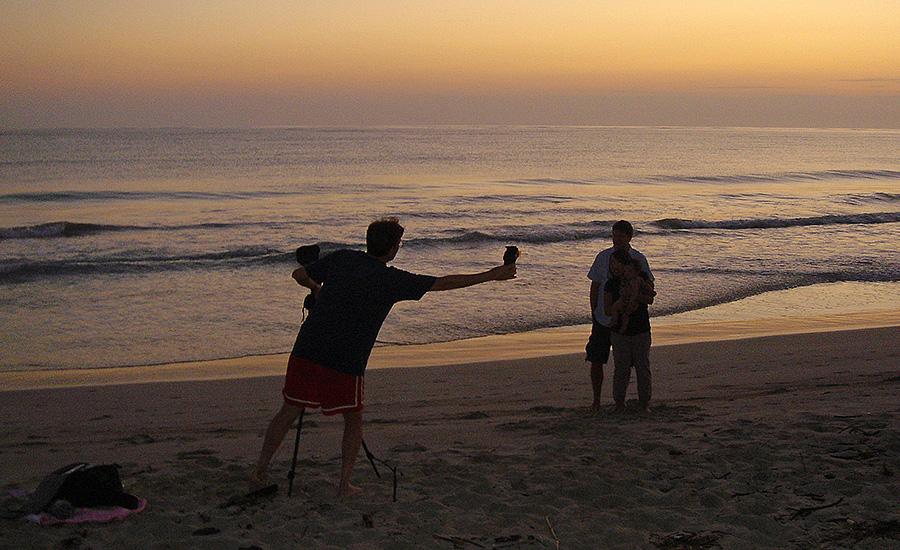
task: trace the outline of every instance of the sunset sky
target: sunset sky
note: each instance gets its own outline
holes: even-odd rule
[[[900,3],[893,0],[481,0],[269,0],[114,0],[0,0],[0,128],[193,126],[224,127],[319,125],[498,124],[678,125],[900,128]]]

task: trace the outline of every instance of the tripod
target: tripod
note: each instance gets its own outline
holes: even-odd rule
[[[293,452],[291,467],[287,475],[288,481],[288,497],[292,494],[293,483],[296,473],[296,469],[301,431],[305,409],[301,409],[300,415],[298,417],[296,435]],[[378,459],[372,454],[364,440],[362,440],[362,446],[367,458],[372,466],[377,478],[382,478],[375,463]],[[396,501],[396,469],[388,466],[394,473],[394,501]]]

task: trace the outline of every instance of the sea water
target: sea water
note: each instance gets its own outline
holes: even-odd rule
[[[659,293],[650,313],[657,318],[791,289],[856,283],[868,290],[853,293],[874,308],[898,291],[900,259],[900,132],[884,130],[552,127],[425,127],[417,128],[323,128],[12,131],[0,135],[0,370],[113,367],[288,352],[304,315],[300,306],[307,292],[291,279],[297,246],[318,243],[325,253],[341,248],[363,249],[366,224],[381,216],[398,216],[407,230],[394,266],[432,275],[479,272],[500,263],[506,244],[522,249],[517,280],[429,294],[419,302],[397,304],[380,333],[379,346],[425,343],[590,323],[587,272],[597,252],[608,247],[611,223],[626,218],[637,228],[632,244],[648,257]],[[825,292],[816,303],[800,300],[792,309],[841,311],[848,294]]]

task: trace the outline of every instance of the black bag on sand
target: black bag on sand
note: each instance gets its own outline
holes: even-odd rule
[[[25,514],[37,514],[47,509],[56,501],[67,501],[74,507],[84,508],[117,506],[133,510],[137,508],[139,503],[137,498],[125,492],[119,474],[119,466],[114,464],[90,466],[86,463],[74,463],[63,467],[46,476],[25,505]]]

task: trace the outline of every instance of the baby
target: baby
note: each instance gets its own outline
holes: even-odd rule
[[[624,250],[625,254],[614,254],[610,259],[610,271],[620,280],[619,295],[609,308],[609,314],[612,320],[610,325],[613,330],[621,334],[626,332],[631,314],[642,304],[651,303],[656,295],[653,283],[640,270],[639,263]]]

